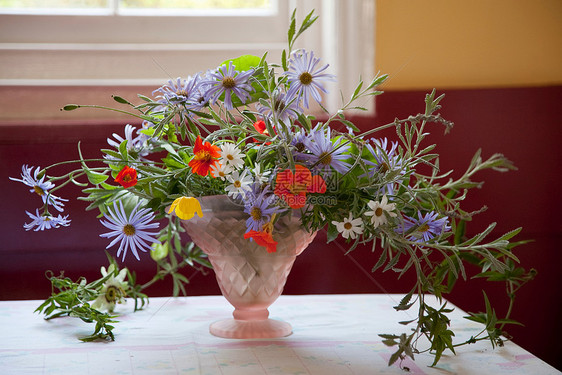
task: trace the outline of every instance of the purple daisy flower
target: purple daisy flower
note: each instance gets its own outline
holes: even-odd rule
[[[44,175],[40,178],[38,177],[41,170],[40,166],[36,168],[32,175],[32,171],[33,167],[29,167],[23,164],[22,168],[21,179],[9,177],[11,180],[21,182],[30,187],[31,187],[30,192],[38,194],[41,197],[44,204],[50,205],[60,212],[63,212],[64,201],[69,201],[49,193],[49,190],[56,186],[50,181],[45,181],[46,175]]]
[[[260,184],[254,184],[244,199],[245,208],[244,211],[251,216],[246,220],[247,232],[252,230],[261,231],[264,224],[265,224],[271,220],[271,215],[283,211],[280,207],[275,205],[277,198],[275,195],[268,194],[268,185],[262,191]]]
[[[49,215],[40,215],[37,208],[35,215],[27,211],[26,210],[27,215],[34,220],[30,223],[23,224],[26,231],[36,228],[33,230],[36,231],[54,228],[58,228],[61,226],[66,226],[70,225],[70,220],[67,219],[68,215],[64,216],[60,215],[60,214],[56,217]]]
[[[379,174],[385,174],[389,172],[393,172],[400,176],[404,175],[402,161],[397,153],[398,142],[392,142],[390,149],[388,151],[388,142],[386,138],[380,139],[372,139],[374,143],[374,146],[368,143],[366,145],[367,148],[375,160],[376,161],[372,161],[364,159],[364,163],[373,167],[368,171],[367,175],[372,178]],[[381,194],[394,195],[395,186],[396,182],[390,182],[382,187]]]
[[[313,154],[302,154],[312,166],[314,170],[319,170],[330,174],[330,167],[335,169],[339,173],[344,174],[349,171],[350,165],[343,160],[348,158],[348,156],[343,154],[348,151],[350,145],[341,145],[341,139],[339,139],[333,143],[331,137],[331,131],[329,126],[326,131],[318,130],[314,130],[311,134],[305,141],[305,147]]]
[[[290,96],[285,93],[276,90],[272,93],[271,102],[266,102],[266,104],[258,104],[257,109],[263,116],[271,119],[274,118],[285,123],[288,123],[290,119],[296,119],[303,111],[299,104],[299,99],[296,95]]]
[[[283,73],[288,76],[288,80],[290,87],[287,93],[289,97],[296,95],[303,100],[304,107],[309,108],[308,97],[311,95],[319,104],[322,100],[320,91],[327,93],[326,89],[320,84],[323,81],[334,81],[336,76],[323,72],[328,68],[328,64],[321,67],[317,67],[320,61],[320,58],[315,58],[313,52],[308,53],[304,51],[298,51],[289,62],[289,70]]]
[[[294,133],[290,142],[290,145],[294,147],[294,154],[293,156],[295,160],[301,161],[305,161],[305,156],[306,156],[305,152],[307,148],[308,137],[304,129],[300,129],[295,133]]]
[[[448,217],[437,219],[438,214],[432,211],[422,216],[421,212],[418,212],[418,219],[406,216],[402,228],[399,230],[404,234],[413,229],[409,238],[409,240],[417,242],[428,242],[433,238],[440,235],[445,232],[450,230],[451,228],[448,224]]]
[[[140,128],[136,131],[137,137],[132,141],[136,146],[140,146],[139,152],[139,156],[147,156],[152,151],[153,147],[152,142],[154,138],[142,132],[143,130],[147,130],[156,126],[151,122],[144,120]]]
[[[127,142],[127,151],[135,151],[142,148],[142,138],[138,137],[137,132],[137,128],[129,124],[125,125],[125,138],[114,132],[112,136],[116,139],[108,138],[107,137],[107,141],[109,145],[117,149],[118,149],[121,143],[126,140]]]
[[[117,257],[119,257],[123,250],[123,262],[129,248],[137,260],[140,260],[137,249],[146,252],[152,243],[160,243],[160,241],[152,236],[159,235],[155,232],[147,232],[147,229],[153,229],[159,226],[159,222],[152,222],[154,218],[154,213],[148,208],[139,209],[141,201],[135,206],[128,216],[125,210],[122,201],[118,201],[114,206],[114,210],[108,209],[108,213],[103,216],[108,221],[100,220],[101,224],[112,231],[99,235],[105,238],[116,237],[106,248],[106,249],[114,245],[120,241]]]
[[[125,125],[125,137],[115,133],[112,135],[115,139],[107,138],[108,144],[118,150],[121,143],[126,140],[127,142],[127,151],[130,153],[134,153],[141,157],[149,155],[152,147],[150,143],[150,137],[140,132],[141,130],[150,128],[155,125],[152,123],[145,120],[139,129],[129,124]],[[112,161],[119,161],[119,159],[106,155],[105,159]]]
[[[205,83],[210,85],[209,89],[204,93],[204,97],[208,97],[213,104],[218,100],[220,96],[224,93],[224,105],[227,110],[230,110],[234,108],[232,102],[232,94],[234,94],[244,103],[250,98],[249,92],[253,91],[252,87],[248,82],[249,78],[254,74],[254,70],[252,69],[242,72],[237,72],[231,60],[228,66],[224,65],[220,66],[217,71],[209,73],[210,79],[209,81],[205,81]]]
[[[164,105],[184,105],[189,106],[196,101],[195,98],[197,94],[197,87],[201,81],[198,73],[194,76],[183,79],[179,77],[175,80],[169,80],[167,84],[153,91],[152,95],[156,95],[157,101],[158,102]]]

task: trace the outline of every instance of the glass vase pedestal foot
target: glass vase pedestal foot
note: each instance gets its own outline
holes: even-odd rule
[[[278,338],[287,336],[292,333],[292,326],[288,323],[272,319],[256,320],[242,320],[231,318],[218,321],[211,324],[209,329],[210,333],[217,337],[238,339],[259,338]]]
[[[317,233],[308,233],[302,226],[298,215],[285,216],[277,221],[273,235],[274,240],[278,242],[276,252],[268,253],[265,247],[260,246],[250,239],[245,239],[247,214],[244,210],[244,206],[236,203],[224,196],[204,196],[198,199],[202,207],[203,217],[196,217],[181,222],[194,243],[206,254],[213,267],[218,284],[223,295],[234,308],[233,318],[215,322],[210,325],[210,333],[218,337],[242,339],[261,338],[275,338],[287,336],[293,332],[289,323],[268,318],[268,308],[281,294],[296,257],[311,243]]]

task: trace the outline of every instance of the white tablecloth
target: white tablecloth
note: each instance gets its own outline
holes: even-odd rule
[[[0,342],[0,374],[160,374],[319,374],[323,375],[366,374],[559,374],[560,372],[517,345],[508,341],[504,347],[493,349],[488,341],[458,348],[456,357],[450,353],[443,357],[436,368],[428,367],[434,358],[428,354],[417,354],[415,362],[408,359],[388,368],[388,360],[394,349],[382,345],[379,333],[401,334],[409,329],[396,322],[414,318],[415,311],[397,313],[392,307],[401,299],[399,295],[372,294],[368,295],[326,295],[282,296],[270,308],[270,317],[289,322],[293,327],[293,334],[281,339],[253,340],[220,339],[209,334],[208,327],[211,322],[231,316],[232,308],[222,296],[167,298],[152,298],[146,310],[133,313],[133,302],[118,306],[117,311],[121,314],[114,330],[116,341],[82,343],[77,338],[93,333],[93,325],[68,317],[45,321],[42,316],[32,312],[42,301],[0,301],[0,324],[2,335]],[[452,325],[459,342],[467,339],[481,330],[482,326],[462,318],[466,314],[457,308],[452,316]],[[406,373],[400,366],[410,368]]]

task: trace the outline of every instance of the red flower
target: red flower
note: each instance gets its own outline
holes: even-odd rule
[[[258,120],[260,121],[256,121],[253,125],[256,130],[257,131],[261,134],[269,135],[269,134],[267,130],[265,122],[262,120]]]
[[[311,171],[307,168],[301,165],[295,165],[295,172],[287,169],[277,174],[274,192],[277,196],[281,197],[293,209],[304,207],[306,203],[306,193],[325,193],[327,189],[326,184],[322,177],[318,175],[312,176]]]
[[[295,172],[287,169],[277,174],[274,192],[276,195],[284,199],[289,206],[294,209],[304,207],[306,200],[306,194],[313,181],[312,175],[309,169],[300,165],[295,165]]]
[[[218,158],[220,158],[220,148],[217,146],[215,146],[208,142],[203,143],[201,138],[202,137],[198,136],[193,150],[194,156],[192,160],[187,164],[192,168],[192,172],[206,177],[209,172],[210,167],[218,163]]]
[[[267,129],[265,122],[263,120],[259,120],[255,122],[254,121],[253,127],[254,125],[255,130],[262,134],[269,136],[270,135]],[[253,140],[254,142],[258,142],[254,137]],[[272,144],[271,143],[271,142],[267,142],[266,145]]]
[[[244,234],[244,239],[252,238],[260,246],[266,247],[268,253],[276,252],[278,243],[274,240],[271,233],[267,230],[259,231],[252,230]]]
[[[133,168],[131,168],[127,166],[125,166],[118,174],[115,179],[115,181],[125,188],[128,188],[133,186],[137,184],[137,171]]]
[[[327,188],[326,184],[322,177],[320,175],[316,175],[312,177],[312,181],[311,183],[308,187],[308,192],[315,193],[320,193],[322,194],[326,192]]]

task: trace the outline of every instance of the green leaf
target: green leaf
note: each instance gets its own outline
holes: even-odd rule
[[[386,262],[387,258],[387,250],[385,249],[384,248],[381,252],[381,254],[377,262],[373,267],[371,271],[372,272],[374,272],[382,266]]]
[[[92,171],[88,169],[87,168],[86,173],[88,179],[91,184],[96,185],[100,184],[104,182],[108,179],[109,176],[105,174]]]
[[[242,56],[235,58],[223,61],[219,66],[228,66],[231,61],[235,67],[237,71],[246,71],[251,69],[255,69],[259,66],[261,59],[260,57],[253,55],[242,55]]]
[[[393,307],[393,308],[398,311],[407,310],[415,303],[410,303],[412,297],[414,292],[413,288],[409,293],[402,298],[398,305]]]
[[[124,161],[128,161],[128,154],[127,145],[128,141],[126,140],[124,140],[119,146],[119,151]]]
[[[352,98],[354,98],[358,97],[361,89],[363,85],[363,81],[361,80],[358,84],[352,96]]]
[[[334,240],[338,237],[339,233],[335,225],[334,225],[330,223],[328,226],[327,237],[327,243],[329,243]]]
[[[454,240],[454,244],[457,245],[461,243],[464,237],[466,229],[466,223],[464,220],[460,220],[457,224],[455,234]]]
[[[137,94],[138,97],[143,100],[147,102],[152,102],[154,101],[150,98],[146,96],[141,94]]]
[[[123,98],[119,96],[113,95],[112,96],[112,97],[115,101],[119,103],[124,104],[133,105],[130,102]]]
[[[290,25],[288,29],[288,39],[289,45],[292,45],[292,43],[296,30],[296,8],[291,15]]]
[[[282,52],[282,67],[284,71],[288,71],[287,56],[285,48]]]

